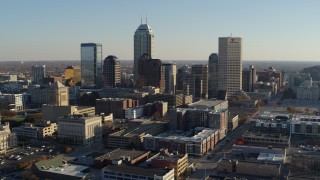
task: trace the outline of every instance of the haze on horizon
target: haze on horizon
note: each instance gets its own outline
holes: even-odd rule
[[[207,60],[211,52],[218,52],[218,37],[232,36],[243,38],[243,60],[276,60],[315,61],[320,60],[320,51],[318,43],[320,39],[320,26],[318,22],[320,17],[320,1],[278,0],[269,1],[265,0],[261,1],[249,0],[238,1],[234,0],[221,1],[205,0],[200,2],[188,0],[172,1],[168,0],[160,1],[150,1],[146,0],[132,1],[119,0],[115,1],[107,0],[88,1],[82,0],[72,0],[66,1],[62,0],[48,1],[35,0],[31,1],[11,1],[2,1],[0,5],[1,38],[0,45],[0,61],[55,60],[80,60],[80,44],[84,42],[92,42],[103,43],[103,56],[116,55],[119,59],[133,60],[133,36],[143,16],[143,24],[146,17],[155,34],[155,58],[166,60]]]

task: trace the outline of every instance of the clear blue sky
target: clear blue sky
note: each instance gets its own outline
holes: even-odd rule
[[[80,60],[80,43],[85,42],[98,42],[103,44],[103,56],[116,55],[120,59],[128,60],[133,58],[133,35],[140,23],[141,16],[148,16],[148,23],[155,32],[155,57],[165,60],[207,60],[210,53],[218,51],[218,38],[231,35],[243,37],[243,60],[320,60],[320,0],[203,0],[199,1],[193,0],[71,0],[1,0],[0,5],[0,60]]]

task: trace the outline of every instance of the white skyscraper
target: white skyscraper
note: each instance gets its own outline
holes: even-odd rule
[[[219,40],[219,47],[218,70],[218,90],[223,90],[227,91],[227,96],[228,98],[234,96],[236,96],[236,93],[242,90],[242,48],[241,43],[242,45],[242,39],[237,37],[238,38],[232,37],[220,37]]]
[[[147,53],[151,59],[152,58],[154,57],[154,34],[150,26],[146,24],[141,24],[136,31],[134,35],[134,73],[135,77],[138,77],[138,65],[139,60],[143,54]]]

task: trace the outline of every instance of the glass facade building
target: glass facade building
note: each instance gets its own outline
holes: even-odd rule
[[[103,82],[102,65],[102,46],[101,44],[93,43],[82,43],[81,46],[81,85],[84,86],[94,86],[99,88],[102,87]]]

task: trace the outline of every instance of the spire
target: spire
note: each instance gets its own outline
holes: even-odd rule
[[[142,23],[142,15],[141,17],[141,25]]]
[[[146,16],[146,24],[148,24],[148,20]]]

